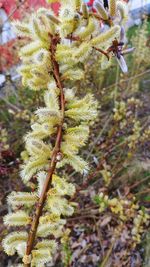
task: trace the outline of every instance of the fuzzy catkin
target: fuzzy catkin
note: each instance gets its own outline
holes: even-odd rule
[[[116,14],[116,7],[117,9],[116,4],[116,0],[109,0],[109,12],[111,17],[114,17]]]
[[[13,255],[17,252],[22,259],[24,263],[36,267],[42,266],[52,261],[54,255],[58,247],[55,239],[65,236],[64,227],[66,223],[66,217],[73,215],[76,204],[70,201],[69,197],[73,197],[75,190],[75,185],[69,181],[67,177],[60,177],[59,173],[59,169],[69,164],[76,172],[84,173],[89,171],[88,163],[80,156],[80,150],[87,142],[89,135],[89,124],[97,118],[98,112],[98,104],[93,95],[85,92],[85,97],[79,98],[76,94],[76,81],[84,78],[84,64],[93,50],[94,46],[102,46],[106,50],[109,44],[116,38],[118,38],[120,33],[120,25],[110,26],[106,33],[99,30],[100,25],[99,16],[89,12],[87,5],[80,0],[66,0],[61,2],[58,18],[51,9],[41,8],[32,15],[29,19],[29,23],[18,22],[14,22],[14,26],[18,35],[27,37],[28,43],[20,49],[20,56],[22,60],[22,66],[18,69],[21,75],[23,84],[33,90],[38,91],[43,95],[43,106],[38,108],[35,112],[36,120],[31,126],[31,130],[25,135],[25,155],[24,162],[21,167],[20,175],[24,183],[29,187],[34,183],[35,193],[23,192],[12,192],[8,197],[8,203],[14,211],[4,217],[4,223],[10,226],[21,226],[25,227],[26,231],[11,232],[3,241],[3,245],[5,252],[9,255]],[[30,240],[27,232],[33,233],[33,227],[36,233],[33,247],[30,254],[26,251],[27,243],[30,248]],[[45,192],[45,182],[50,177],[46,174],[53,169],[55,169],[51,175],[50,188]],[[102,5],[98,12],[101,13],[103,20],[107,20],[109,16]],[[44,207],[39,218],[39,223],[36,230],[34,221],[37,217],[37,210]],[[45,198],[42,204],[39,200],[44,193]],[[112,11],[109,13],[114,13],[113,2],[112,0]],[[56,147],[59,150],[56,155],[55,151]],[[21,210],[17,212],[17,208],[21,206]],[[31,209],[35,205],[36,212]],[[54,236],[52,240],[48,240],[50,236]],[[33,226],[32,231],[30,231],[30,224]],[[51,4],[55,1],[48,0]],[[56,141],[59,136],[59,142]]]
[[[97,10],[99,15],[100,15],[103,20],[108,20],[108,14],[104,7],[101,3],[97,2],[95,4],[96,11]]]
[[[92,39],[91,42],[92,45],[102,45],[109,41],[110,41],[114,39],[119,36],[120,32],[121,29],[119,25],[116,25],[112,27],[107,31],[105,32],[101,35]]]

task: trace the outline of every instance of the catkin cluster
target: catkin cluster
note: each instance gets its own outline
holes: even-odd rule
[[[8,203],[11,208],[11,212],[4,217],[4,223],[8,226],[17,227],[17,231],[14,231],[7,235],[3,241],[3,245],[5,252],[9,255],[13,255],[17,252],[22,259],[24,266],[34,266],[41,267],[52,260],[58,246],[57,239],[63,235],[63,228],[66,222],[65,217],[73,215],[75,204],[69,201],[69,197],[73,196],[75,192],[75,186],[69,182],[67,177],[60,177],[59,173],[59,169],[68,164],[76,171],[82,173],[89,168],[87,163],[79,155],[79,150],[87,142],[89,134],[89,123],[94,121],[97,116],[97,103],[92,94],[87,94],[81,99],[76,96],[76,87],[69,87],[69,83],[73,84],[76,81],[84,78],[84,74],[83,65],[94,47],[104,47],[108,48],[112,41],[120,35],[121,29],[120,24],[111,23],[107,31],[102,32],[100,26],[100,20],[106,19],[110,20],[110,17],[97,16],[93,13],[90,13],[86,5],[81,0],[62,0],[58,18],[56,17],[51,9],[41,8],[31,16],[29,22],[14,22],[15,30],[20,37],[26,38],[28,43],[20,51],[20,57],[23,63],[19,70],[22,77],[23,86],[27,86],[36,91],[40,90],[43,95],[45,106],[39,108],[35,111],[36,119],[31,127],[31,131],[25,135],[25,140],[26,154],[24,163],[21,167],[21,177],[24,183],[28,186],[35,183],[34,192],[12,192],[8,197]],[[120,1],[110,1],[110,16],[115,18],[122,2]],[[100,9],[97,7],[98,12],[102,15]],[[18,230],[20,226],[23,230]],[[82,89],[86,92],[85,88]],[[104,7],[102,9],[104,13]]]
[[[141,242],[141,238],[144,231],[144,227],[148,225],[149,225],[149,221],[150,217],[148,213],[148,210],[143,207],[140,207],[134,197],[130,199],[126,198],[117,197],[113,198],[108,198],[110,197],[101,192],[100,194],[95,196],[94,200],[99,206],[99,212],[101,213],[105,211],[107,208],[113,214],[118,215],[118,224],[123,226],[125,222],[127,226],[129,221],[131,225],[132,223],[132,228],[131,226],[129,227],[131,236],[132,236],[133,246],[135,249],[135,246]]]

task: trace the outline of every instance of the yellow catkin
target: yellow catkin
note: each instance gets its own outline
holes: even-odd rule
[[[83,18],[84,17],[86,19],[88,19],[89,15],[87,6],[84,2],[82,5]]]
[[[89,36],[94,32],[95,28],[95,24],[93,19],[91,18],[89,18],[89,20],[88,24],[83,31],[82,31],[77,35],[82,39],[83,39]]]
[[[34,41],[30,43],[21,48],[20,55],[22,57],[26,57],[30,56],[37,51],[42,47],[42,43],[38,41]]]
[[[117,1],[117,2],[116,6],[117,4],[117,9],[119,12],[121,16],[122,21],[126,21],[127,17],[127,11],[126,4],[120,1]]]
[[[97,2],[95,4],[95,8],[96,8],[100,16],[103,20],[108,20],[108,14],[103,5]]]
[[[49,14],[47,16],[51,21],[51,22],[55,24],[59,24],[61,22],[59,20],[56,16]]]
[[[85,79],[85,61],[95,45],[100,45],[101,48],[105,50],[109,47],[114,39],[119,37],[120,33],[120,26],[105,28],[107,32],[101,32],[99,17],[105,20],[109,20],[109,13],[115,14],[114,7],[115,1],[110,1],[111,5],[109,11],[104,9],[103,4],[97,6],[101,15],[97,16],[91,12],[82,0],[57,0],[62,3],[57,17],[51,9],[42,8],[29,17],[29,22],[24,23],[16,22],[16,29],[19,34],[27,37],[27,44],[20,49],[20,55],[24,65],[20,69],[24,85],[34,90],[41,90],[40,98],[43,107],[39,107],[32,118],[33,124],[29,133],[25,136],[26,148],[26,152],[20,174],[24,184],[34,189],[34,197],[25,191],[22,195],[16,193],[17,197],[13,195],[9,196],[10,203],[14,211],[19,205],[19,210],[4,217],[5,224],[17,227],[17,232],[13,232],[4,239],[2,244],[5,250],[8,255],[13,255],[17,252],[20,257],[23,257],[23,262],[25,266],[43,266],[48,263],[52,263],[53,249],[44,246],[49,245],[48,241],[40,239],[42,243],[33,247],[30,240],[37,244],[37,237],[44,238],[53,235],[55,239],[64,235],[63,227],[66,223],[65,216],[71,216],[74,211],[75,203],[69,201],[68,196],[73,196],[75,192],[75,186],[66,180],[53,174],[58,173],[60,168],[66,165],[70,165],[75,171],[85,175],[90,171],[87,163],[79,154],[80,148],[86,144],[89,134],[89,127],[97,117],[98,113],[98,103],[94,99],[93,94],[87,94],[80,99],[74,95],[77,88],[76,80]],[[122,216],[122,206],[118,205],[114,206],[114,198],[111,202],[111,211]],[[51,175],[50,188],[48,192],[44,186],[49,168],[51,168]],[[104,179],[108,185],[112,174],[106,169],[107,173],[103,173]],[[34,213],[31,206],[37,203],[42,193],[44,197],[41,205],[37,205]],[[117,9],[120,21],[124,15],[122,7],[117,4]],[[109,199],[104,197],[104,202],[105,206],[109,208]],[[19,231],[19,226],[24,227],[30,232]],[[138,125],[135,125],[133,134],[138,131]],[[28,246],[30,255],[26,255],[26,245]],[[38,227],[35,227],[35,220],[39,221]],[[52,4],[56,0],[46,0]],[[27,224],[31,225],[29,230],[26,226]],[[44,102],[41,98],[44,93]],[[113,24],[117,23],[112,18]],[[117,2],[122,3],[122,1],[117,0]],[[60,152],[55,154],[55,150]],[[131,137],[133,141],[133,135]]]
[[[81,2],[83,1],[79,0],[75,0],[75,5],[77,10],[80,10],[81,6]]]
[[[30,31],[28,26],[29,25],[22,22],[18,21],[16,21],[11,24],[14,26],[14,30],[18,36],[22,37],[26,37],[29,36],[30,38]]]
[[[23,259],[23,263],[26,264],[30,264],[31,262],[31,255],[24,255]]]
[[[110,0],[109,3],[109,12],[111,17],[114,17],[116,14],[116,0]]]
[[[91,44],[94,45],[104,44],[105,43],[111,39],[113,39],[119,35],[120,31],[120,27],[119,25],[115,25],[106,32],[103,33],[97,37],[96,37],[91,40]]]

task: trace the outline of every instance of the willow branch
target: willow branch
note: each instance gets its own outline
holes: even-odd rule
[[[63,86],[60,79],[59,66],[55,59],[55,57],[56,47],[59,42],[59,38],[60,37],[56,36],[51,38],[51,45],[50,49],[51,53],[51,57],[53,68],[53,75],[57,85],[60,90],[60,108],[62,115],[62,120],[60,125],[58,126],[56,140],[51,159],[49,170],[47,174],[46,180],[39,200],[36,208],[34,217],[31,226],[28,238],[27,244],[26,255],[28,256],[30,255],[33,248],[36,236],[37,229],[39,224],[39,219],[42,214],[43,209],[47,195],[47,193],[51,185],[52,179],[53,174],[55,170],[57,162],[57,156],[60,151],[62,136],[63,124],[64,118],[65,102],[63,90]],[[30,264],[26,264],[23,266],[27,267],[30,267]]]
[[[96,47],[94,47],[92,48],[99,52],[105,55],[109,61],[110,58],[108,54],[108,53],[101,49]]]

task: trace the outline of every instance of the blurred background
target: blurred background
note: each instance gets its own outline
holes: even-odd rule
[[[136,47],[134,53],[125,57],[128,65],[129,70],[127,74],[123,75],[120,70],[115,61],[112,64],[108,69],[101,69],[101,57],[95,65],[93,59],[90,60],[85,68],[85,81],[78,82],[79,94],[83,94],[82,88],[88,88],[93,91],[100,103],[101,109],[99,118],[93,128],[93,132],[88,145],[83,153],[89,161],[92,168],[91,173],[96,167],[101,157],[100,151],[105,151],[106,141],[108,136],[112,138],[110,144],[113,153],[116,153],[114,147],[117,141],[118,148],[117,152],[118,158],[113,158],[110,151],[107,160],[111,161],[116,171],[115,176],[115,183],[110,190],[117,190],[118,184],[121,188],[127,185],[133,188],[134,192],[144,206],[149,208],[150,200],[150,191],[148,187],[150,183],[150,172],[149,168],[150,164],[150,144],[149,140],[139,145],[137,151],[125,150],[125,154],[122,154],[122,140],[130,134],[132,125],[125,126],[126,130],[116,131],[114,137],[111,131],[113,123],[111,115],[116,105],[122,101],[127,104],[128,99],[133,99],[137,98],[140,104],[136,109],[132,118],[132,124],[137,118],[143,126],[143,130],[150,126],[150,31],[150,0],[131,0],[126,1],[129,12],[129,17],[126,23],[126,47]],[[7,232],[3,225],[2,217],[7,213],[8,209],[6,202],[6,196],[13,190],[22,190],[24,186],[19,178],[19,164],[24,156],[21,152],[23,151],[23,136],[30,128],[30,122],[34,121],[34,111],[36,107],[42,104],[42,95],[38,92],[31,91],[29,88],[24,88],[21,83],[21,78],[17,72],[17,67],[20,63],[18,53],[20,47],[24,45],[25,40],[21,38],[17,38],[11,26],[11,22],[15,19],[23,20],[29,16],[35,10],[40,7],[47,7],[51,6],[57,15],[59,8],[59,3],[48,5],[45,0],[0,0],[0,129],[1,133],[0,138],[0,240]],[[123,261],[118,262],[110,266],[119,267],[127,266],[132,267],[139,267],[141,266],[150,267],[150,235],[148,230],[142,245],[132,256],[132,264],[124,265]],[[11,260],[3,252],[0,245],[0,267],[11,266]],[[94,0],[89,1],[85,1],[91,10],[93,8]],[[129,255],[129,248],[126,246],[121,248]],[[74,180],[75,174],[69,168],[70,176]],[[78,266],[99,266],[97,265],[92,265],[78,263]],[[128,154],[128,164],[124,159]],[[80,182],[84,177],[79,177]],[[96,180],[92,180],[94,185]],[[93,257],[93,262],[97,260]],[[120,166],[122,167],[120,174]],[[134,111],[129,109],[129,112]]]

